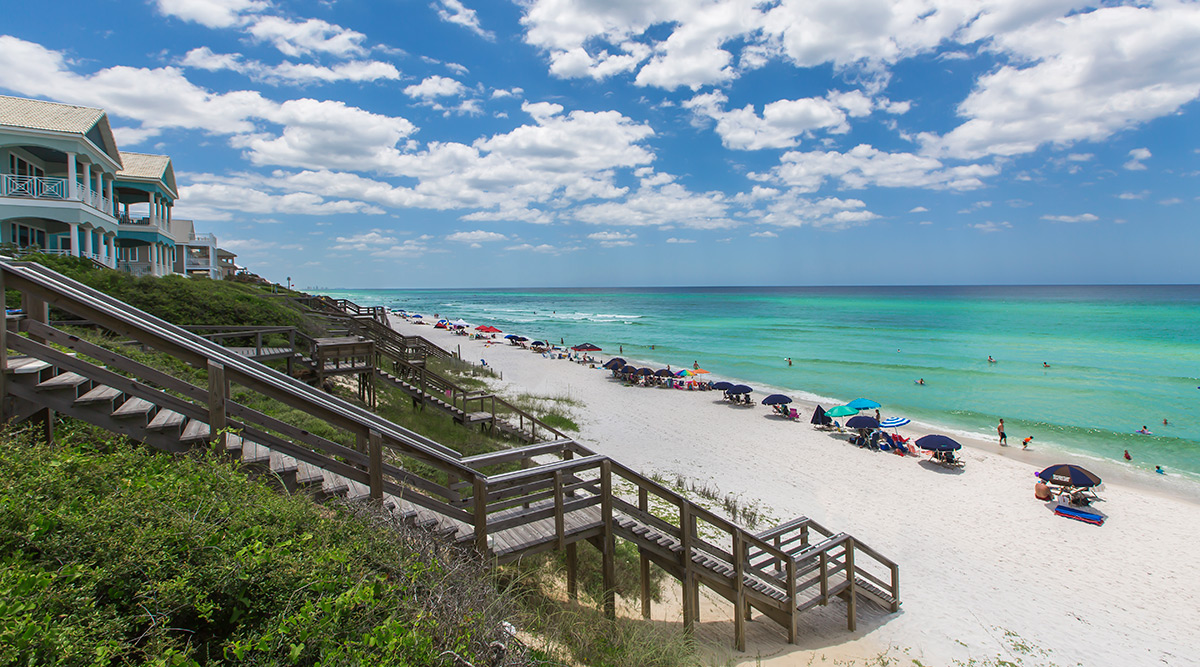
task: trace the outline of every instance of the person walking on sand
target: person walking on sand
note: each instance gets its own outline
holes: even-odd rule
[[[997,428],[999,439],[999,444],[1002,446],[1007,446],[1007,440],[1004,425],[1004,420],[1000,418]]]

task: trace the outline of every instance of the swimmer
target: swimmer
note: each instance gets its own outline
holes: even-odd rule
[[[1135,432],[1138,432],[1136,433],[1149,435],[1153,433],[1152,432],[1148,430],[1147,426],[1143,425],[1143,427],[1139,430]]]
[[[1164,418],[1162,421],[1163,425],[1169,425],[1168,419]]]
[[[991,363],[996,363],[995,359],[990,355],[988,357],[988,362]]]
[[[914,383],[920,385],[925,385],[925,382],[923,378],[920,378],[919,380]]]
[[[1157,474],[1166,475],[1165,471],[1163,470],[1161,466],[1156,465],[1156,467],[1155,471]]]
[[[1130,461],[1133,459],[1127,449],[1125,450],[1124,451],[1124,458],[1126,461]]]
[[[1043,368],[1049,368],[1050,366],[1047,362],[1043,362]]]

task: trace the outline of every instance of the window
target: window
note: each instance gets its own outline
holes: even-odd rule
[[[14,153],[10,153],[10,174],[21,176],[27,176],[44,177],[45,173],[43,169],[35,165],[31,162]]]

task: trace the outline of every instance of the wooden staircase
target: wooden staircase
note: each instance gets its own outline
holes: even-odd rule
[[[691,629],[699,615],[699,586],[706,586],[735,605],[735,644],[744,650],[746,618],[756,610],[781,625],[795,642],[798,615],[818,605],[845,604],[848,628],[854,630],[861,601],[895,612],[900,606],[899,566],[852,536],[832,532],[804,517],[755,534],[603,455],[564,437],[469,457],[191,333],[37,265],[0,259],[0,296],[9,288],[21,292],[24,315],[9,318],[0,333],[0,402],[6,419],[40,419],[51,435],[55,412],[70,416],[168,452],[183,453],[200,446],[214,447],[290,492],[306,492],[318,498],[340,497],[382,502],[406,522],[438,533],[499,563],[553,548],[567,552],[569,594],[576,594],[576,548],[581,541],[594,545],[602,555],[606,613],[615,614],[615,541],[618,537],[636,545],[641,556],[643,615],[649,615],[649,567],[652,562],[683,583],[685,627]],[[206,372],[207,386],[196,386],[48,325],[50,304]],[[275,400],[329,426],[328,438],[251,408],[235,399],[245,392]]]

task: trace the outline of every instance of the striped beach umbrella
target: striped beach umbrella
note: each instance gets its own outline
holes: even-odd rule
[[[890,417],[880,422],[878,426],[885,428],[897,428],[897,427],[909,424],[912,420],[902,417]]]

